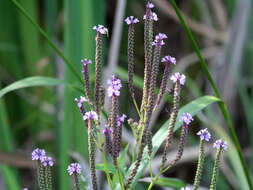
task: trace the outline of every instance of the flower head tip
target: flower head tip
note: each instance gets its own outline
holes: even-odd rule
[[[164,41],[162,40],[167,38],[167,35],[163,33],[159,33],[159,34],[155,36],[155,39],[153,43],[152,41],[152,45],[155,46],[161,46],[165,45]]]
[[[138,18],[134,18],[134,16],[130,16],[126,18],[125,21],[128,25],[133,24],[135,24],[139,22]]]
[[[227,142],[221,139],[218,140],[217,139],[213,145],[213,147],[217,149],[221,148],[223,150],[227,150],[228,146],[227,147]]]
[[[79,108],[81,107],[84,102],[87,102],[87,99],[85,97],[81,96],[80,95],[80,100],[76,98],[75,97],[75,101],[76,101]]]
[[[121,126],[122,125],[124,121],[127,117],[125,114],[122,114],[121,118],[120,116],[118,116],[117,121],[117,126]]]
[[[32,153],[32,160],[42,160],[46,155],[46,153],[44,149],[42,149],[36,148]]]
[[[99,26],[95,26],[94,25],[93,30],[97,31],[97,33],[104,34],[108,34],[108,29],[106,28],[102,25],[97,25]]]
[[[210,141],[211,135],[208,131],[206,127],[205,129],[200,130],[197,134],[199,137],[200,135],[200,139],[203,140],[207,141],[208,143],[209,139]]]
[[[86,112],[83,116],[83,120],[91,119],[92,120],[98,120],[98,116],[96,112],[94,111],[88,111],[90,112]]]
[[[80,174],[81,172],[81,165],[78,163],[72,163],[68,166],[67,170],[70,176],[74,174],[75,173],[76,174]]]
[[[177,73],[175,73],[172,75],[170,79],[174,82],[173,83],[179,82],[181,85],[184,85],[186,80],[186,78],[184,74],[180,74],[178,71]]]
[[[113,74],[112,79],[108,80],[108,84],[109,86],[107,90],[108,96],[111,97],[112,95],[119,96],[120,94],[120,89],[122,86],[120,79],[116,78]]]
[[[192,118],[191,114],[187,113],[183,113],[181,117],[180,116],[179,121],[183,122],[188,125],[193,121],[193,116]]]
[[[46,166],[44,167],[48,166],[52,167],[54,165],[52,157],[48,157],[47,156],[43,157],[43,159],[41,161],[41,163],[44,165],[42,166]]]
[[[92,63],[92,61],[85,58],[86,59],[81,59],[81,61],[83,64],[83,66],[87,66],[87,65]]]
[[[168,55],[169,56],[165,56],[164,59],[163,57],[161,62],[163,62],[169,64],[174,64],[175,66],[176,62],[176,58]]]

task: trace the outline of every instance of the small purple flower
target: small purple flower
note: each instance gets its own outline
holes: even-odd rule
[[[97,25],[99,26],[94,26],[93,29],[94,31],[95,29],[98,33],[103,34],[108,34],[108,29],[106,28],[102,25]]]
[[[47,156],[43,157],[43,159],[41,161],[41,163],[44,165],[42,166],[46,166],[44,167],[48,166],[52,167],[54,165],[52,157],[48,157]]]
[[[180,122],[183,122],[188,125],[193,121],[193,116],[192,118],[191,114],[187,113],[183,113],[181,117],[179,119]]]
[[[161,62],[167,63],[170,64],[174,64],[175,66],[176,62],[176,58],[172,57],[168,55],[169,56],[164,56],[166,57],[162,58]]]
[[[119,116],[118,115],[117,122],[117,126],[121,126],[122,125],[124,121],[127,117],[124,113],[121,117]]]
[[[180,190],[192,190],[188,187],[183,187],[185,188],[181,188]]]
[[[127,17],[125,20],[125,21],[128,25],[133,24],[135,24],[139,22],[138,18],[134,18],[134,16],[129,16],[131,17]]]
[[[87,102],[87,99],[85,97],[81,96],[80,95],[80,100],[76,98],[75,97],[75,101],[76,101],[79,108],[81,108],[83,103],[83,102]]]
[[[78,163],[72,163],[68,166],[67,170],[70,176],[74,174],[75,173],[76,174],[80,174],[81,173],[81,169],[82,169],[80,164]]]
[[[163,33],[159,33],[159,34],[155,36],[155,39],[153,43],[152,41],[152,45],[155,46],[161,46],[165,45],[164,41],[162,40],[167,38],[167,35]]]
[[[28,190],[28,188],[24,188],[21,190]]]
[[[83,66],[87,66],[87,65],[92,63],[92,61],[85,58],[86,59],[81,59],[81,61],[83,64]]]
[[[201,130],[196,134],[199,135],[201,140],[204,140],[208,142],[210,139],[211,138],[211,134],[208,132],[207,128]]]
[[[146,5],[146,8],[150,9],[154,8],[154,4],[153,4],[150,2],[149,1]]]
[[[156,13],[152,12],[150,16],[150,19],[154,21],[158,21],[158,17]],[[143,16],[143,20],[146,20],[146,16],[147,18],[146,14]]]
[[[112,132],[112,128],[109,128],[108,125],[105,125],[105,128],[103,130],[103,134],[106,136],[110,135]]]
[[[46,155],[46,153],[44,149],[42,149],[36,148],[32,153],[32,160],[42,160]]]
[[[213,147],[217,149],[221,148],[223,150],[227,150],[228,146],[227,147],[227,142],[221,139],[218,140],[217,139],[213,145]]]
[[[172,75],[170,79],[174,82],[172,83],[176,83],[178,80],[180,84],[183,85],[185,84],[186,80],[186,78],[184,74],[181,75],[178,71],[177,73],[175,73]]]
[[[90,112],[86,112],[84,116],[83,114],[83,120],[91,119],[94,120],[98,120],[98,116],[96,112],[94,111],[88,111]]]
[[[120,79],[117,78],[113,75],[111,80],[108,80],[108,84],[109,86],[107,90],[108,96],[111,97],[112,95],[119,96],[120,94],[120,89],[122,86]]]

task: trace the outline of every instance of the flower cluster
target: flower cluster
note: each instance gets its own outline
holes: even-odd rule
[[[167,35],[163,33],[159,33],[159,34],[155,36],[155,39],[153,43],[152,41],[152,45],[155,46],[161,46],[165,45],[165,42],[162,40],[167,38]]]
[[[94,25],[93,30],[97,31],[97,33],[104,34],[108,34],[108,29],[106,28],[102,25],[97,25],[99,26],[95,26]]]
[[[87,100],[85,97],[81,96],[80,95],[80,99],[75,98],[76,103],[77,101],[77,105],[80,109],[81,108],[83,103],[88,101]]]
[[[33,150],[32,155],[32,160],[40,161],[43,165],[43,166],[47,167],[45,166],[52,166],[54,165],[52,157],[50,157],[46,156],[46,151],[43,149],[35,148],[37,149]]]
[[[88,64],[92,64],[92,61],[85,58],[86,59],[81,59],[81,61],[83,64],[83,66],[87,66]]]
[[[168,55],[169,56],[164,56],[166,57],[162,58],[161,62],[163,62],[169,64],[174,64],[175,66],[176,62],[176,58],[173,57]]]
[[[117,121],[117,126],[121,126],[122,125],[124,121],[127,117],[125,114],[122,114],[121,118],[120,116],[118,116]]]
[[[158,17],[156,13],[152,12],[150,16],[150,19],[154,21],[158,21]],[[146,14],[143,16],[143,20],[146,20],[147,17]]]
[[[94,111],[88,111],[90,112],[86,112],[83,116],[83,120],[88,120],[89,119],[94,120],[98,120],[98,116],[96,112]]]
[[[228,146],[227,147],[227,142],[221,139],[218,140],[217,139],[213,145],[214,148],[219,149],[221,148],[223,150],[227,150]]]
[[[121,81],[121,80],[117,78],[116,78],[113,74],[112,79],[108,80],[108,84],[109,86],[107,90],[108,96],[110,97],[114,95],[115,96],[119,96],[120,94],[120,90],[122,86]]]
[[[139,22],[138,18],[134,18],[134,16],[129,16],[131,17],[127,17],[125,20],[125,21],[128,25],[135,24]]]
[[[188,125],[193,121],[193,116],[192,118],[191,114],[187,113],[183,113],[181,117],[179,119],[180,122],[184,122],[187,126]]]
[[[175,73],[172,75],[170,79],[174,82],[173,83],[179,82],[181,85],[184,85],[186,81],[186,78],[184,74],[180,74],[178,71],[177,73]]]
[[[80,164],[78,163],[72,163],[68,166],[67,170],[70,176],[74,174],[80,174],[81,173],[81,169],[82,169]]]
[[[199,137],[200,135],[200,139],[203,140],[207,141],[208,143],[209,139],[210,141],[211,135],[208,131],[206,127],[205,129],[200,130],[197,134]]]

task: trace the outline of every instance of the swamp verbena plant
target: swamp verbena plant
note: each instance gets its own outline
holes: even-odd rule
[[[176,59],[168,55],[161,59],[161,52],[162,48],[165,44],[166,34],[160,33],[153,37],[153,26],[155,21],[158,21],[158,16],[151,10],[155,7],[152,3],[148,2],[146,6],[146,11],[143,18],[144,22],[144,56],[145,60],[144,81],[142,102],[140,108],[135,100],[134,81],[134,47],[135,25],[140,21],[132,16],[125,18],[126,25],[129,25],[128,34],[128,87],[139,118],[138,122],[129,117],[128,123],[131,128],[134,135],[134,145],[130,159],[133,167],[129,168],[130,173],[126,174],[126,168],[122,168],[119,163],[119,157],[127,155],[120,154],[122,142],[122,130],[123,124],[127,116],[120,113],[120,105],[119,98],[122,85],[121,80],[114,75],[108,81],[108,85],[106,90],[101,84],[102,72],[102,36],[108,34],[108,29],[101,25],[92,27],[96,32],[95,76],[94,97],[92,97],[89,75],[88,66],[92,61],[86,58],[81,60],[83,68],[84,86],[84,91],[85,97],[75,98],[83,118],[84,124],[87,127],[88,137],[89,161],[91,181],[91,188],[95,190],[99,187],[96,174],[96,160],[95,153],[97,150],[101,153],[103,170],[105,172],[110,189],[121,189],[126,190],[135,188],[133,182],[143,158],[144,150],[146,146],[148,150],[151,181],[148,189],[150,190],[156,183],[161,175],[176,164],[182,157],[189,128],[193,118],[188,112],[178,116],[181,91],[186,81],[185,74],[175,73],[170,76],[170,66],[176,64]],[[164,94],[172,95],[173,100],[172,105],[172,110],[169,116],[168,132],[163,151],[159,173],[154,177],[151,169],[152,149],[152,133],[150,127],[151,119],[153,114],[159,105]],[[52,181],[51,168],[54,164],[53,159],[47,156],[45,150],[36,148],[32,153],[32,160],[37,161],[38,179],[38,185],[41,190],[48,190],[52,189]],[[205,158],[204,143],[210,141],[211,135],[207,129],[202,129],[197,134],[200,138],[199,158],[195,178],[193,184],[193,190],[198,189],[200,182]],[[221,139],[215,142],[214,146],[217,150],[210,187],[210,190],[215,190],[218,173],[219,161],[222,151],[227,149],[227,143]],[[181,131],[177,153],[172,161],[168,164],[167,155],[171,146],[176,122],[178,117],[181,124]],[[82,170],[80,163],[71,163],[66,170],[73,179],[75,189],[80,190]],[[160,62],[164,63],[164,70],[159,92],[156,97],[155,91]],[[104,110],[105,90],[110,98],[111,103],[110,110]],[[169,77],[173,84],[171,90],[168,86]],[[190,189],[188,186],[181,189]],[[113,165],[114,170],[109,169]]]

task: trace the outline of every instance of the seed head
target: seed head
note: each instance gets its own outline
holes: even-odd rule
[[[96,112],[94,111],[89,111],[88,113],[87,111],[83,117],[83,120],[91,119],[92,120],[98,120],[98,116]]]
[[[180,84],[183,85],[185,84],[186,80],[186,78],[184,74],[180,74],[179,72],[175,73],[171,76],[171,78],[170,79],[174,82],[172,83],[176,83],[178,80]]]
[[[200,139],[203,140],[207,141],[208,143],[209,139],[210,141],[211,135],[208,131],[206,127],[205,129],[200,130],[197,134],[199,137],[200,135]]]
[[[70,176],[74,174],[80,174],[81,173],[81,169],[82,169],[80,164],[78,163],[72,163],[68,166],[67,170]]]
[[[187,113],[183,113],[181,117],[179,119],[180,122],[184,122],[187,126],[188,125],[193,121],[192,115],[191,117],[191,114]]]

